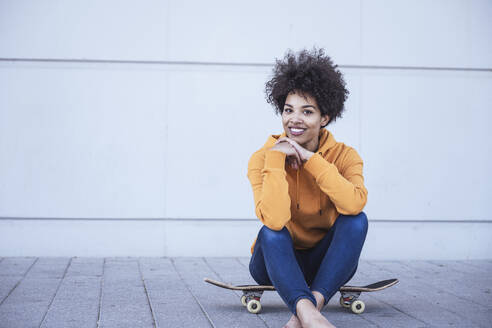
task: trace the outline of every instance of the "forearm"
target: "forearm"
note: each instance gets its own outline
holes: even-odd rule
[[[267,151],[265,155],[265,161],[262,169],[250,169],[248,175],[253,186],[255,202],[255,212],[258,218],[268,227],[274,230],[281,230],[289,220],[291,216],[290,209],[291,200],[288,191],[288,183],[286,179],[285,164],[285,154],[275,151]],[[254,163],[250,166],[255,166]]]
[[[362,167],[362,161],[356,163],[347,170],[350,181],[340,173],[335,165],[330,163],[318,154],[314,154],[312,158],[305,164],[305,168],[315,177],[316,181],[322,192],[326,194],[334,205],[339,213],[348,215],[352,215],[360,213],[364,207],[367,201],[367,190],[363,184]]]
[[[264,170],[264,177],[261,196],[256,204],[256,213],[259,219],[268,227],[274,230],[281,230],[290,219],[291,215],[290,208],[291,201],[288,192],[288,184],[285,176],[285,172],[282,174],[278,172],[272,172],[268,170]]]

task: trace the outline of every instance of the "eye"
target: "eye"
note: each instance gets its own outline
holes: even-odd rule
[[[292,109],[288,107],[286,107],[285,109],[284,107],[284,112],[287,112],[288,113],[292,111]]]
[[[305,115],[309,115],[313,113],[311,110],[306,110],[304,111]]]

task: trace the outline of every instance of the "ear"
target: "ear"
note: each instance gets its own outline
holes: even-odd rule
[[[330,119],[330,117],[326,114],[321,116],[321,122],[320,120],[321,127],[323,127],[327,125]]]

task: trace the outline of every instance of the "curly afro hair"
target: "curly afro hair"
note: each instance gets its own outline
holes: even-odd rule
[[[322,115],[328,115],[330,119],[325,126],[343,115],[344,108],[344,103],[348,96],[349,92],[345,87],[345,82],[342,74],[333,63],[330,57],[326,56],[323,49],[317,49],[314,47],[311,51],[305,50],[301,50],[297,56],[289,49],[282,60],[276,59],[276,63],[273,69],[273,77],[266,84],[265,90],[267,102],[275,107],[275,112],[281,115],[288,94],[294,91],[300,91],[301,95],[308,94],[315,98]]]

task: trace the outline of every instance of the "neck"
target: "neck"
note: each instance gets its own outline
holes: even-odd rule
[[[319,137],[311,140],[307,143],[303,145],[302,146],[306,149],[312,152],[314,152],[318,149],[319,143]]]

